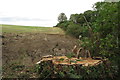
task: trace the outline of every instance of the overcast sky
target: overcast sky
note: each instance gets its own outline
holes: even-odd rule
[[[67,15],[68,19],[70,16],[70,14],[81,13],[82,13],[87,10],[92,10],[92,8],[93,4],[100,1],[105,1],[103,0],[0,0],[0,24],[9,24],[18,25],[35,26],[41,26],[50,27],[54,26],[58,23],[57,18],[60,13],[63,12]]]

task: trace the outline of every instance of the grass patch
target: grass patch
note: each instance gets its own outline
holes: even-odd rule
[[[41,33],[54,34],[64,34],[64,31],[61,29],[57,27],[40,27],[30,26],[26,26],[12,25],[4,25],[0,26],[1,28],[2,26],[2,32],[11,33],[23,33],[27,32],[32,33]]]

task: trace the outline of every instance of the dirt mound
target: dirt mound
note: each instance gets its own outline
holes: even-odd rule
[[[53,55],[57,56],[58,54],[58,56],[65,55],[67,53],[71,52],[71,50],[76,43],[77,45],[77,39],[75,39],[69,36],[56,34],[49,34],[33,33],[18,33],[20,34],[16,33],[3,33],[4,38],[2,40],[2,51],[3,65],[10,64],[11,62],[14,63],[12,62],[17,62],[21,64],[26,66],[30,66],[34,64],[38,61],[40,60],[41,56],[49,55]]]

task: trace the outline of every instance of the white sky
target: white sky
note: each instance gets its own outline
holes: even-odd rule
[[[67,15],[68,19],[70,16],[70,14],[81,13],[82,13],[87,10],[92,10],[92,8],[93,4],[99,1],[105,1],[103,0],[0,0],[0,24],[11,24],[18,25],[35,26],[43,26],[50,27],[54,26],[58,23],[57,18],[60,13],[63,12]]]

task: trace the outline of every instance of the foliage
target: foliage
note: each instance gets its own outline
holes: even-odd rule
[[[59,26],[61,28],[65,31],[66,31],[68,26],[70,23],[71,22],[65,21],[59,23],[55,26],[58,27]]]
[[[79,14],[71,14],[70,19],[69,20],[75,23],[79,23],[77,22],[79,18]]]
[[[67,27],[65,31],[66,31],[66,33],[73,36],[77,38],[79,38],[79,35],[83,36],[79,39],[82,41],[79,45],[89,50],[92,54],[92,56],[100,56],[104,58],[108,58],[115,66],[117,66],[116,68],[120,67],[119,63],[120,59],[119,57],[120,47],[120,42],[119,38],[120,34],[119,28],[120,29],[119,25],[120,23],[120,13],[119,15],[120,2],[98,2],[93,6],[94,10],[92,11],[93,10],[88,10],[83,13],[77,14],[71,14],[69,21],[67,21],[63,24],[69,23],[65,26]],[[100,74],[95,74],[98,75]],[[63,28],[62,26],[61,28]]]
[[[102,64],[100,64],[97,66],[85,67],[77,65],[54,65],[44,62],[38,65],[39,66],[38,70],[39,78],[45,78],[43,79],[48,78],[75,78],[88,80],[92,78],[94,79],[97,78],[97,79],[100,78],[107,79],[109,77],[115,79],[115,76],[117,69],[114,65],[108,66],[108,63],[106,62]]]
[[[69,58],[75,57],[75,54],[73,53],[67,53],[66,57],[67,56]]]
[[[62,22],[67,20],[67,18],[65,14],[66,13],[60,13],[58,17],[58,22]]]
[[[81,33],[80,34],[81,30],[81,27],[79,25],[75,24],[71,23],[73,24],[68,25],[66,32],[68,34],[72,35],[73,37],[73,35],[78,38],[78,37]]]
[[[97,28],[97,30],[101,35],[102,38],[105,38],[107,34],[111,34],[116,35],[118,31],[117,27],[118,29],[118,8],[116,7],[118,7],[117,3],[101,3],[100,2],[96,3],[96,5],[97,13],[100,15],[97,15],[96,24],[96,26],[99,26],[95,28]]]
[[[94,24],[94,32],[98,32],[99,34],[99,40],[97,40],[101,43],[98,46],[99,50],[99,54],[102,56],[107,57],[112,61],[116,63],[116,65],[119,64],[116,60],[117,59],[118,61],[118,56],[117,56],[120,50],[119,47],[119,43],[118,34],[120,34],[120,32],[118,30],[118,24],[119,26],[118,21],[118,3],[112,3],[98,2],[97,4],[96,2],[96,7],[95,7],[97,10],[98,15],[97,16],[96,20]]]

